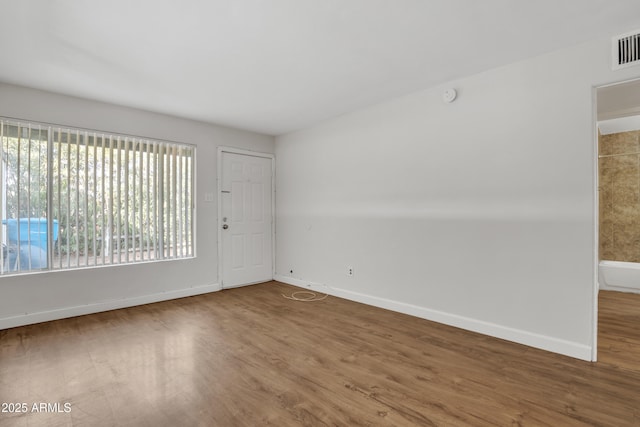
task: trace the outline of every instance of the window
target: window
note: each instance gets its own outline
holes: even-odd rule
[[[1,231],[0,274],[39,270],[53,270],[190,257],[194,257],[194,172],[195,148],[190,145],[34,123],[24,123],[0,118],[0,179],[2,224]]]

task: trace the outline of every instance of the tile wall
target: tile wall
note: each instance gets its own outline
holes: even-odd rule
[[[640,262],[640,130],[607,135],[599,135],[599,209],[600,227],[599,246],[600,259],[617,261]]]

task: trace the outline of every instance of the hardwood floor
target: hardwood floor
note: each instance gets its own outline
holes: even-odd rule
[[[599,298],[599,326],[598,349],[598,361],[633,371],[640,371],[640,294],[636,294],[606,291],[601,291]]]
[[[296,426],[300,425],[381,426],[513,426],[615,426],[640,425],[640,350],[637,330],[640,326],[640,301],[631,302],[603,292],[601,304],[601,362],[593,364],[353,302],[331,297],[315,302],[296,302],[281,297],[298,289],[275,282],[263,284],[194,297],[0,331],[0,403],[27,403],[27,413],[0,413],[0,426]],[[59,412],[31,412],[34,403],[51,403]],[[64,403],[70,403],[70,412],[65,412]]]

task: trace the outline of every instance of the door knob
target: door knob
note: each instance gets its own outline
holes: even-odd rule
[[[222,227],[224,230],[225,228],[225,230],[229,228],[228,224],[224,224]]]

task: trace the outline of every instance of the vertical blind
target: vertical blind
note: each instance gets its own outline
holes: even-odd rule
[[[194,256],[194,172],[195,148],[189,145],[92,131],[0,119],[2,215],[3,221],[2,234],[3,250],[0,254],[0,273],[41,269],[62,269],[190,257]]]

